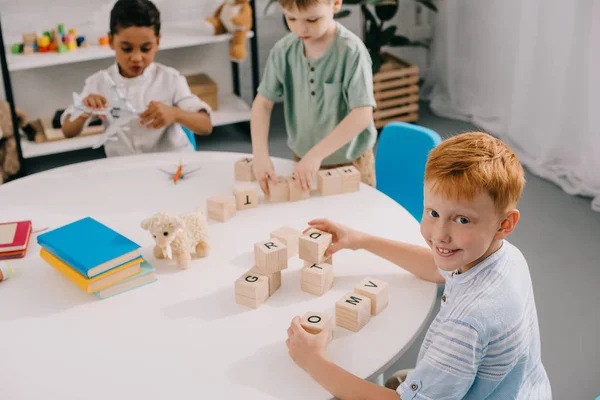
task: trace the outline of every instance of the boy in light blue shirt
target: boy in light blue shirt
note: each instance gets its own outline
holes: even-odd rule
[[[475,132],[462,134],[444,141],[430,153],[425,172],[424,205],[421,232],[429,248],[402,243],[372,236],[326,220],[316,220],[308,223],[313,227],[333,234],[334,241],[326,253],[326,257],[343,248],[367,250],[397,264],[420,278],[433,282],[446,284],[440,311],[426,334],[415,369],[402,375],[396,375],[383,387],[361,379],[344,370],[328,359],[326,353],[329,331],[313,336],[302,329],[298,317],[294,318],[288,332],[287,345],[292,359],[338,399],[399,399],[404,400],[481,399],[551,400],[550,384],[541,360],[540,336],[533,290],[527,262],[519,250],[505,240],[514,229],[521,215],[516,207],[524,186],[524,171],[517,158],[505,144],[489,135]]]
[[[377,135],[373,120],[373,110],[375,106],[371,58],[363,42],[354,34],[333,19],[333,15],[340,9],[343,0],[279,0],[291,33],[276,43],[269,55],[262,80],[252,107],[251,127],[255,174],[265,194],[269,194],[267,182],[271,179],[276,185],[278,180],[269,156],[268,142],[269,122],[274,102],[283,97],[288,144],[299,162],[295,168],[294,177],[299,186],[305,190],[309,188],[318,169],[354,165],[359,170],[363,182],[375,186],[374,159],[372,151]]]

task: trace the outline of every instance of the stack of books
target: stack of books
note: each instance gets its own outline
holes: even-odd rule
[[[0,260],[4,260],[20,258],[24,257],[28,247],[32,229],[32,225],[31,221],[20,221],[18,222],[14,222],[0,223]]]
[[[40,256],[47,262],[84,291],[102,299],[137,288],[156,281],[154,268],[142,258],[139,252],[140,246],[124,236],[105,225],[90,217],[86,217],[38,236],[37,241],[41,247]]]

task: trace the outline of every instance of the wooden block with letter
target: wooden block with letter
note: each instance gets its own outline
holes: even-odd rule
[[[315,334],[320,334],[321,332],[328,331],[330,340],[331,340],[333,332],[333,322],[332,318],[328,315],[323,313],[315,312],[307,312],[302,316],[300,324],[308,333]]]
[[[312,265],[303,267],[301,270],[301,290],[320,296],[326,293],[333,286],[334,276],[333,267],[329,264],[312,264]]]
[[[323,196],[334,195],[342,193],[342,177],[337,169],[328,169],[322,170],[317,173],[317,184],[319,193]]]
[[[264,276],[268,278],[269,285],[269,296],[272,296],[281,286],[281,271],[276,272],[272,274],[265,274],[259,269],[255,265],[249,272],[258,276]]]
[[[323,261],[322,264],[328,264],[333,266],[333,255]],[[304,261],[304,267],[313,265],[314,263],[308,261]]]
[[[273,203],[282,202],[286,202],[290,200],[290,196],[289,183],[286,177],[280,176],[277,178],[278,182],[276,185],[272,180],[268,180],[269,197],[268,198],[269,202]]]
[[[346,166],[337,168],[342,178],[342,192],[345,193],[359,191],[361,178],[360,173],[356,167],[352,166]]]
[[[336,304],[336,324],[339,326],[352,331],[357,332],[365,326],[369,321],[371,317],[371,309],[370,298],[356,293],[346,293]]]
[[[234,176],[236,180],[241,181],[256,181],[254,174],[253,169],[253,159],[250,157],[246,157],[237,161],[234,166]]]
[[[287,248],[287,257],[288,259],[297,255],[298,255],[299,238],[300,238],[302,234],[299,230],[286,226],[284,226],[270,233],[270,237],[277,239],[281,242],[285,244]]]
[[[289,200],[293,202],[294,201],[298,201],[308,199],[310,196],[310,190],[304,190],[296,183],[296,179],[293,177],[288,177],[289,193]]]
[[[256,266],[264,275],[269,275],[288,268],[287,247],[283,243],[276,239],[272,239],[267,241],[256,243],[254,246],[255,262]]]
[[[236,214],[237,209],[235,196],[231,195],[214,195],[207,200],[207,214],[209,218],[222,222],[226,221]]]
[[[379,314],[389,303],[389,298],[388,283],[383,281],[371,278],[366,278],[358,284],[354,289],[356,293],[370,298],[371,302],[371,315],[374,316]]]
[[[258,207],[258,196],[259,196],[257,188],[249,185],[237,184],[233,186],[233,193],[236,199],[237,210],[244,210]]]
[[[241,276],[235,283],[235,291],[236,303],[253,308],[257,308],[269,298],[269,281],[267,277],[255,274],[250,271]]]
[[[328,233],[312,228],[299,238],[299,256],[302,260],[317,264],[321,263],[325,260],[324,253],[331,244],[332,240],[332,235]]]

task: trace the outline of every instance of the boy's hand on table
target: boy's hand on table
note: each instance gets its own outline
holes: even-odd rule
[[[253,171],[256,178],[260,185],[261,189],[266,196],[270,196],[269,195],[268,181],[271,180],[275,185],[279,184],[272,161],[271,161],[270,157],[255,157],[253,164]]]
[[[318,334],[312,334],[307,332],[300,324],[300,317],[296,316],[291,322],[290,326],[287,331],[288,337],[286,344],[288,348],[289,355],[296,364],[304,370],[308,371],[313,363],[321,360],[326,359],[326,347],[330,339],[329,335],[331,334],[329,330],[325,330]]]
[[[177,109],[175,107],[169,106],[162,102],[155,101],[151,101],[148,106],[148,107],[143,113],[139,115],[140,124],[144,125],[151,129],[161,129],[175,122]]]
[[[309,229],[314,228],[318,229],[318,230],[332,234],[332,243],[325,253],[325,257],[329,257],[338,251],[344,249],[349,249],[356,250],[360,248],[364,234],[341,224],[325,219],[315,219],[307,223],[312,228],[307,228],[304,233]]]
[[[297,185],[303,190],[308,190],[312,189],[312,183],[315,176],[319,170],[322,160],[320,158],[307,154],[298,162],[295,169],[294,176]]]

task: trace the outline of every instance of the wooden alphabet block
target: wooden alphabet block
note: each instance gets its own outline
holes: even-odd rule
[[[337,169],[328,169],[319,171],[317,175],[317,184],[319,193],[323,196],[334,195],[342,193],[342,177]]]
[[[323,313],[315,312],[307,312],[302,316],[300,324],[308,333],[314,334],[318,334],[325,331],[328,331],[330,340],[331,340],[333,331],[333,323],[332,318],[328,315]]]
[[[312,228],[299,238],[299,256],[302,260],[310,262],[314,264],[318,264],[324,262],[324,253],[331,244],[332,240],[332,235],[328,233]]]
[[[282,202],[286,202],[290,200],[290,193],[289,184],[288,180],[284,177],[278,177],[278,184],[276,184],[270,180],[268,182],[269,193],[270,193],[268,198],[269,202],[273,203]]]
[[[269,296],[269,281],[267,277],[258,275],[251,272],[248,272],[241,276],[235,283],[235,291],[236,303],[257,309]]]
[[[369,321],[371,317],[371,307],[369,298],[355,293],[346,293],[336,304],[336,325],[352,331],[357,332],[365,326]]]
[[[255,266],[249,272],[255,275],[260,276],[264,276],[268,278],[269,293],[269,297],[273,295],[281,286],[281,271],[276,272],[272,274],[266,275]]]
[[[334,276],[333,267],[329,264],[312,264],[314,265],[303,267],[301,270],[301,290],[320,296],[326,293],[333,286]]]
[[[355,293],[368,297],[371,302],[371,315],[374,316],[379,314],[389,303],[389,298],[388,283],[383,281],[371,278],[366,278],[357,285],[354,289]]]
[[[310,190],[304,190],[300,188],[296,181],[294,177],[288,177],[289,195],[289,200],[293,202],[294,201],[298,201],[308,199],[310,196]]]
[[[222,222],[226,221],[236,214],[237,209],[235,196],[231,195],[214,195],[207,200],[207,216],[212,219]]]
[[[323,261],[322,264],[328,264],[333,266],[333,255]],[[307,261],[304,261],[304,267],[313,265],[315,264]]]
[[[338,167],[337,169],[342,178],[342,192],[345,193],[359,191],[361,178],[360,173],[356,167],[352,166]]]
[[[263,274],[268,275],[273,274],[282,270],[287,269],[287,247],[283,243],[276,239],[272,239],[267,241],[256,243],[254,246],[255,262],[256,266]]]
[[[259,195],[258,193],[258,189],[255,187],[244,185],[234,185],[233,192],[236,199],[237,210],[244,210],[258,207],[258,199]]]
[[[281,242],[286,245],[287,249],[287,255],[288,259],[297,255],[298,255],[299,238],[303,235],[300,231],[290,227],[284,226],[270,233],[270,237],[277,239]]]
[[[235,163],[234,168],[234,176],[236,180],[241,181],[246,181],[248,182],[256,180],[254,175],[253,168],[253,158],[249,157],[244,158],[239,160]]]

